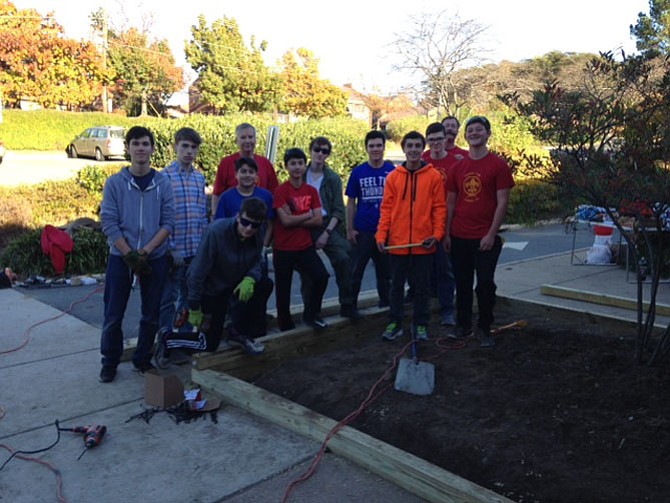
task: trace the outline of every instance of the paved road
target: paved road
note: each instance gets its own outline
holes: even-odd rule
[[[8,150],[0,167],[0,186],[12,187],[24,184],[34,184],[49,180],[64,180],[74,176],[83,167],[91,165],[103,165],[110,162],[123,162],[121,161],[112,161],[98,162],[93,159],[69,159],[64,151],[14,151]]]

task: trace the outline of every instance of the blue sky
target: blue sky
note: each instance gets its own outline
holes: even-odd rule
[[[190,36],[190,26],[196,23],[199,14],[204,14],[209,23],[225,15],[236,19],[246,40],[253,36],[269,43],[265,62],[271,66],[289,49],[303,47],[312,50],[320,60],[321,76],[336,84],[353,83],[355,87],[364,91],[391,92],[404,84],[393,71],[393,50],[391,44],[398,34],[407,29],[410,16],[432,11],[436,13],[445,9],[450,13],[458,13],[461,19],[474,19],[488,27],[483,43],[491,51],[488,56],[493,63],[504,59],[516,61],[541,55],[553,50],[568,52],[596,52],[622,48],[629,53],[635,50],[634,42],[629,35],[629,25],[636,22],[638,11],[648,12],[648,0],[628,0],[621,2],[606,0],[563,0],[559,2],[545,2],[541,0],[481,0],[474,2],[456,1],[438,2],[421,0],[397,2],[339,0],[335,2],[257,0],[253,2],[199,0],[177,3],[160,0],[110,0],[104,3],[107,11],[116,21],[123,19],[122,12],[136,24],[143,15],[150,13],[153,19],[152,35],[168,39],[179,65],[183,63],[183,44]],[[42,14],[52,11],[68,36],[85,39],[88,35],[88,15],[103,3],[93,0],[84,9],[81,2],[46,0],[14,0],[17,8],[33,8]]]

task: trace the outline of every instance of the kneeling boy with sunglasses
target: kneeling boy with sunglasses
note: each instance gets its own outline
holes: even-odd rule
[[[161,367],[167,359],[167,351],[177,348],[211,352],[216,350],[220,343],[228,308],[232,322],[226,341],[241,348],[249,354],[261,354],[264,349],[263,344],[249,336],[248,323],[259,318],[264,318],[266,302],[273,289],[273,281],[261,273],[261,253],[263,246],[263,238],[258,232],[265,221],[268,209],[262,200],[253,197],[244,200],[236,217],[217,220],[211,223],[205,232],[197,252],[189,268],[187,277],[189,313],[188,320],[198,331],[188,334],[160,330],[155,362]]]

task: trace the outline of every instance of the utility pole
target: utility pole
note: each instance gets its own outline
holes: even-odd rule
[[[108,24],[106,11],[102,10],[101,29],[102,27],[102,66],[104,78],[103,83],[101,101],[102,99],[102,109],[103,113],[108,113],[110,112],[108,104],[108,90],[106,81],[107,69],[108,32]]]

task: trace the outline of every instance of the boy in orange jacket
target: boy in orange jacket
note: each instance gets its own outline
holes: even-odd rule
[[[418,131],[411,131],[403,137],[401,144],[406,160],[387,176],[381,208],[378,229],[375,237],[380,251],[388,251],[390,255],[391,277],[390,322],[381,336],[385,340],[393,340],[403,335],[404,284],[408,279],[415,287],[413,324],[413,335],[418,340],[428,340],[427,328],[430,317],[430,274],[434,252],[445,234],[446,210],[446,197],[442,175],[433,166],[422,161],[421,157],[426,144],[425,138]]]

